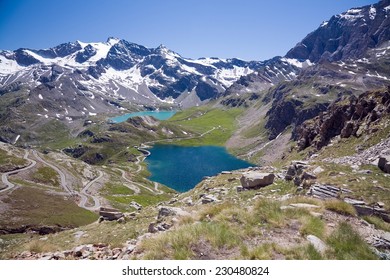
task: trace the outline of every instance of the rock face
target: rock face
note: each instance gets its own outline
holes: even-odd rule
[[[298,148],[302,150],[309,146],[313,146],[318,149],[320,149],[329,143],[333,137],[338,136],[345,138],[353,136],[360,137],[364,132],[368,133],[373,132],[379,129],[376,125],[383,117],[390,115],[390,95],[389,90],[385,91],[367,92],[357,97],[352,96],[347,99],[342,100],[329,106],[327,110],[315,118],[305,122],[297,129]]]
[[[381,156],[379,159],[378,163],[378,167],[384,172],[386,173],[390,173],[390,156]]]
[[[389,29],[390,21],[388,5],[390,5],[390,0],[383,0],[378,3],[360,8],[353,8],[339,15],[333,16],[329,21],[325,22],[316,30],[308,35],[299,43],[287,53],[287,57],[295,58],[304,60],[308,59],[313,62],[317,62],[323,60],[327,60],[331,61],[360,58],[369,48],[373,48],[379,46],[390,39],[390,33]]]
[[[271,173],[262,173],[254,171],[251,171],[247,173],[244,173],[240,179],[241,184],[243,188],[247,188],[249,189],[265,187],[266,186],[272,184],[275,177],[275,175]]]
[[[294,131],[296,126],[298,126],[306,120],[310,119],[316,116],[321,112],[325,110],[329,104],[327,103],[319,103],[312,105],[314,106],[308,107],[303,101],[287,96],[291,91],[291,87],[300,86],[295,83],[289,84],[287,87],[285,84],[281,84],[274,90],[273,95],[273,100],[271,109],[267,113],[268,119],[265,126],[269,132],[269,138],[270,140],[274,139],[288,127],[288,126],[293,125]]]

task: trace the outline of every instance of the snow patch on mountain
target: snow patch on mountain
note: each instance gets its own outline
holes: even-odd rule
[[[369,12],[369,16],[371,20],[374,20],[376,16],[376,8],[372,6],[371,5]]]
[[[0,74],[10,74],[14,73],[23,69],[24,67],[21,66],[14,60],[9,59],[2,54],[0,52]]]

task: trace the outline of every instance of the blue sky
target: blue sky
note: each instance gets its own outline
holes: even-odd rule
[[[247,60],[263,60],[278,55],[283,55],[292,47],[331,16],[355,7],[371,4],[378,1],[359,0],[252,0],[107,0],[0,0],[0,49],[13,50],[22,47],[35,49],[52,47],[61,43],[79,40],[85,42],[105,41],[110,36],[120,38],[149,47],[156,47],[163,44],[185,57],[194,58],[213,56],[223,58],[237,57]]]

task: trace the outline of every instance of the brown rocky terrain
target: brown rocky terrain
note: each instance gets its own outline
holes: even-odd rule
[[[320,149],[328,144],[334,136],[340,136],[341,138],[358,137],[362,137],[367,134],[370,134],[379,130],[380,120],[384,121],[388,119],[390,112],[390,95],[389,90],[383,91],[366,92],[357,97],[353,96],[343,99],[330,105],[327,111],[321,113],[313,119],[305,122],[297,129],[297,140],[300,151],[310,146]]]

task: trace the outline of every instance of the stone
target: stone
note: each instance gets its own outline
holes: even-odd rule
[[[158,229],[154,226],[157,224],[153,223],[150,223],[148,227],[148,232],[150,233],[154,233],[158,232]]]
[[[169,229],[173,226],[172,225],[167,223],[163,223],[159,225],[159,230],[161,227],[162,230],[160,231],[164,231]]]
[[[347,189],[343,188],[339,188],[334,186],[328,185],[322,185],[317,183],[313,185],[312,185],[309,190],[307,194],[320,199],[330,199],[337,198],[341,195],[344,194],[351,193],[351,191]]]
[[[327,246],[322,240],[317,237],[313,235],[309,235],[308,234],[307,239],[314,247],[318,252],[322,254],[323,253],[326,251],[327,247]]]
[[[313,174],[309,173],[305,171],[304,171],[302,175],[302,179],[309,180],[314,180],[318,178]]]
[[[187,212],[180,208],[176,207],[161,206],[157,209],[159,210],[157,219],[160,219],[164,217],[171,216],[188,216],[191,214]]]
[[[206,195],[202,197],[201,202],[203,204],[207,204],[219,201],[217,198],[212,195]]]
[[[389,242],[390,242],[390,233],[388,232],[386,232],[382,234],[381,237],[383,239]]]
[[[65,253],[63,252],[57,252],[53,254],[52,259],[58,260],[65,259]]]
[[[169,204],[173,204],[177,202],[179,200],[175,198],[174,198],[172,199],[167,203]]]
[[[302,182],[301,178],[297,176],[295,177],[294,177],[293,181],[295,186],[300,186]]]
[[[138,203],[134,201],[132,201],[129,206],[136,209],[138,211],[142,210],[142,205],[141,205]]]
[[[51,254],[47,254],[43,255],[43,256],[38,259],[40,260],[49,260],[53,259],[53,255]]]
[[[283,210],[290,209],[294,209],[295,207],[289,205],[285,206],[287,205],[280,206],[280,209]]]
[[[378,207],[382,208],[386,205],[385,204],[384,202],[380,202],[380,201],[376,203]]]
[[[93,244],[93,247],[101,249],[104,248],[106,248],[108,245],[104,243],[96,243],[98,244]]]
[[[244,173],[240,179],[240,180],[242,187],[247,188],[257,188],[264,187],[273,183],[275,176],[273,173],[262,173],[254,171]]]
[[[314,174],[320,174],[320,173],[325,171],[326,170],[321,167],[321,166],[317,166],[313,171]]]
[[[360,200],[353,199],[349,198],[345,198],[344,201],[345,202],[352,205],[366,205],[366,203],[364,201]]]
[[[124,216],[124,214],[118,210],[116,209],[104,207],[100,207],[99,214],[105,220],[110,220],[108,221],[117,220],[120,218]]]
[[[380,158],[379,156],[378,166],[382,171],[386,173],[390,173],[390,156],[381,156]]]
[[[289,181],[293,179],[296,174],[296,170],[295,165],[290,165],[287,170],[287,172],[285,178],[285,179]]]
[[[321,213],[310,211],[310,214],[315,217],[322,219],[323,215],[322,213]]]
[[[127,245],[129,246],[125,247],[125,253],[129,254],[133,252],[135,250],[136,246],[134,245]]]
[[[301,203],[296,203],[288,205],[295,208],[304,208],[308,209],[309,208],[321,208],[318,206],[313,204]]]
[[[377,248],[386,249],[390,249],[390,234],[388,233],[386,233],[379,236],[373,236],[370,241],[371,245]]]

